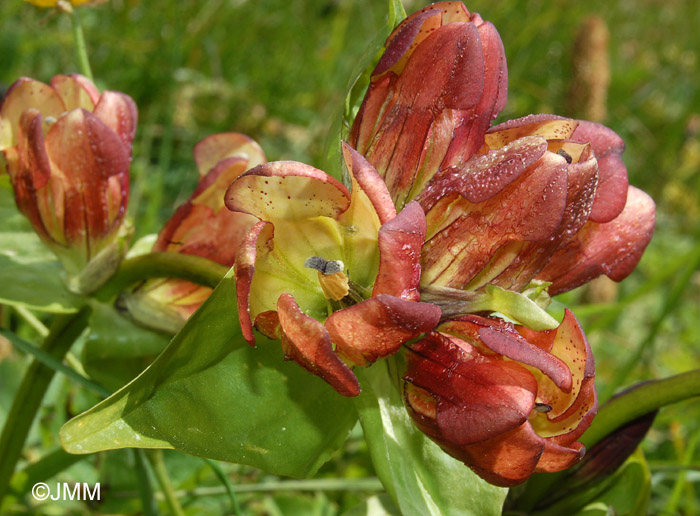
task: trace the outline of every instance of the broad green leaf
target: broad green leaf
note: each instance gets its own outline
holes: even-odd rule
[[[403,404],[403,397],[398,387],[401,382],[399,370],[403,370],[403,356],[396,355],[367,369],[356,370],[362,385],[363,392],[356,400],[356,405],[367,443],[376,471],[394,502],[405,516],[447,516],[451,515],[470,516],[500,515],[507,490],[490,485],[481,479],[462,463],[449,456],[414,426]]]
[[[34,233],[26,232],[2,232],[0,236],[0,303],[24,306],[34,310],[59,313],[67,313],[77,311],[82,303],[81,298],[68,291],[61,280],[62,268],[51,251],[47,249]]]
[[[387,494],[381,494],[367,499],[363,502],[343,514],[343,516],[401,516],[401,514],[391,499]]]
[[[350,401],[338,395],[324,382],[293,363],[284,362],[279,343],[258,337],[258,348],[251,348],[242,338],[236,310],[235,285],[231,271],[152,365],[136,379],[106,400],[65,424],[60,433],[64,448],[71,453],[87,453],[125,447],[174,448],[194,455],[251,465],[279,475],[303,477],[313,474],[343,442],[356,420],[356,414]]]
[[[168,337],[137,326],[111,306],[94,302],[92,306],[93,310],[90,322],[90,334],[83,348],[82,360],[85,371],[96,381],[112,391],[116,391],[141,373],[167,345]]]

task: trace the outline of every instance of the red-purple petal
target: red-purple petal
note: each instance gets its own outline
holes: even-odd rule
[[[372,295],[385,294],[411,301],[417,301],[421,298],[418,289],[420,281],[420,254],[425,239],[426,231],[425,215],[418,202],[411,202],[394,218],[385,223],[380,227],[378,237],[378,244],[380,252],[380,259],[379,268]]]
[[[325,325],[336,348],[336,352],[349,363],[363,366],[394,353],[408,340],[433,329],[438,323],[441,315],[440,309],[434,304],[406,301],[389,295],[381,294],[356,304],[335,312],[326,320]]]
[[[340,359],[333,350],[330,336],[323,324],[304,314],[290,294],[283,293],[278,300],[277,310],[281,328],[281,334],[282,346],[287,359],[294,360],[311,373],[320,377],[328,383],[339,393],[344,396],[353,397],[359,395],[361,391],[359,382],[348,366]]]
[[[344,159],[349,171],[351,175],[357,182],[362,190],[368,197],[377,214],[381,224],[383,224],[396,217],[396,210],[388,190],[382,178],[371,164],[361,154],[344,142],[342,146]]]
[[[612,130],[602,125],[586,121],[581,121],[570,139],[585,143],[590,142],[598,164],[599,181],[595,199],[590,217],[591,221],[601,223],[610,222],[621,213],[625,205],[627,197],[628,179],[626,167],[623,162],[621,156],[625,146],[623,140]]]
[[[251,346],[256,345],[250,311],[250,299],[251,287],[257,258],[268,250],[272,244],[272,239],[274,230],[273,225],[265,221],[261,221],[254,225],[242,242],[238,250],[235,262],[234,274],[236,281],[236,290],[239,322],[241,326],[243,336]]]
[[[627,203],[622,213],[611,222],[601,224],[589,221],[566,247],[556,252],[546,267],[538,274],[538,278],[553,283],[549,288],[549,294],[555,295],[572,289],[604,273],[614,281],[621,281],[635,268],[652,236],[655,223],[655,206],[653,200],[644,192],[631,186],[628,189]]]
[[[106,91],[101,95],[93,113],[98,117],[120,137],[125,146],[130,153],[137,126],[138,114],[137,106],[134,101],[128,96],[120,92]]]

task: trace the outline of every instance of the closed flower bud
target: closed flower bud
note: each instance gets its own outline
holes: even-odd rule
[[[126,239],[129,232],[124,223],[129,192],[129,168],[131,157],[131,145],[136,129],[137,109],[130,97],[118,92],[106,91],[101,94],[89,80],[79,75],[57,75],[49,85],[24,77],[11,86],[0,108],[0,150],[4,153],[18,208],[29,220],[42,241],[52,249],[67,271],[71,289],[84,292],[96,289],[116,270],[126,249]]]

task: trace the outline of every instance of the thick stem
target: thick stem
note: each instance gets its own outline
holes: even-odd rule
[[[590,448],[619,427],[643,415],[671,404],[693,397],[700,396],[700,368],[664,379],[650,381],[639,384],[611,399],[602,406],[592,425],[582,437],[581,442]]]
[[[8,488],[10,479],[21,454],[28,433],[50,383],[56,371],[42,363],[39,359],[34,359],[28,368],[16,393],[5,423],[0,439],[0,502]],[[74,314],[61,315],[55,321],[41,349],[56,360],[61,360],[86,327],[89,320],[90,309],[86,307]]]
[[[197,256],[178,253],[162,252],[164,253],[151,253],[124,260],[116,274],[93,295],[101,301],[110,301],[126,288],[135,283],[153,278],[175,278],[187,280],[197,284],[214,288],[228,271],[228,268],[208,259]]]

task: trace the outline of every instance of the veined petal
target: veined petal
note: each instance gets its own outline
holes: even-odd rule
[[[216,164],[227,158],[235,157],[244,159],[248,161],[247,168],[253,168],[265,162],[266,161],[264,153],[258,144],[252,139],[242,134],[230,132],[228,133],[220,133],[209,136],[197,143],[194,148],[194,158],[201,176],[205,176]]]
[[[29,108],[34,108],[43,115],[45,120],[47,116],[56,120],[67,110],[61,98],[52,87],[30,78],[21,78],[10,86],[0,106],[0,150],[4,150],[17,145],[20,120],[23,112]]]
[[[336,346],[336,352],[349,363],[356,365],[367,365],[377,360],[395,353],[406,341],[434,328],[440,320],[441,312],[437,306],[429,303],[410,302],[389,295],[382,294],[335,312],[328,317],[325,324],[332,341]]]
[[[572,289],[602,274],[606,275],[616,281],[621,281],[635,268],[652,236],[655,223],[655,204],[647,194],[631,185],[628,189],[627,202],[621,214],[611,222],[601,224],[589,221],[564,248],[556,252],[548,264],[538,275],[538,279],[553,282],[548,290],[552,296]]]
[[[119,92],[109,91],[104,91],[99,100],[95,108],[94,113],[99,118],[118,135],[129,152],[131,151],[132,143],[135,135],[138,117],[138,112],[136,104],[129,96]]]
[[[331,343],[331,339],[324,325],[303,313],[291,294],[283,293],[278,300],[277,310],[281,328],[281,334],[282,346],[287,359],[294,360],[303,367],[313,374],[322,378],[342,395],[351,397],[359,395],[361,391],[359,382],[348,366],[334,352]]]
[[[119,225],[123,219],[128,198],[128,175],[130,154],[118,136],[96,116],[82,109],[77,109],[64,114],[50,129],[45,138],[46,151],[51,161],[52,173],[61,175],[65,182],[65,234],[68,241],[86,242],[88,258],[94,256],[100,251],[101,239]],[[109,177],[118,176],[122,186],[121,191],[107,188]],[[118,215],[114,220],[110,215],[115,211]],[[109,194],[116,194],[118,198],[110,198]],[[115,204],[120,207],[115,210],[111,204]]]
[[[492,259],[468,285],[468,289],[475,290],[488,283],[494,284],[507,289],[519,291],[531,282],[556,251],[567,244],[588,220],[595,198],[597,182],[597,162],[592,156],[583,161],[570,163],[567,168],[568,185],[566,205],[559,228],[550,239],[544,242],[511,242],[501,247]]]
[[[410,301],[417,301],[421,298],[418,289],[420,281],[421,268],[420,263],[421,250],[425,239],[426,231],[425,215],[419,204],[415,202],[411,202],[393,219],[383,224],[379,230],[378,241],[380,256],[379,268],[373,290],[373,295],[387,294]]]
[[[545,441],[533,431],[529,423],[525,422],[519,427],[488,440],[458,449],[453,456],[465,462],[481,477],[491,484],[503,487],[511,487],[525,481],[534,471],[545,449]]]
[[[507,99],[507,86],[508,76],[505,53],[501,39],[495,27],[489,22],[484,22],[479,15],[475,14],[472,19],[478,29],[479,38],[482,44],[482,49],[485,67],[484,72],[484,92],[479,102],[470,116],[464,116],[462,123],[455,128],[447,153],[440,167],[442,169],[464,163],[476,153],[484,145],[484,136],[492,121],[505,106]]]
[[[226,205],[230,210],[250,214],[267,221],[287,220],[291,221],[321,216],[336,218],[348,208],[350,203],[350,192],[339,182],[318,169],[301,163],[289,161],[281,161],[262,164],[240,176],[229,188],[226,194]]]
[[[51,80],[51,86],[56,91],[63,101],[65,106],[65,111],[81,108],[91,112],[93,111],[100,96],[99,91],[91,81],[82,75],[73,74],[71,75],[56,75]]]
[[[19,209],[29,220],[41,238],[50,243],[66,244],[63,235],[63,216],[64,210],[62,188],[60,182],[51,180],[51,167],[44,143],[41,114],[35,109],[30,108],[25,111],[20,118],[16,133],[17,146],[5,151],[8,163],[8,170],[13,187],[16,202]]]
[[[479,330],[478,334],[482,342],[492,350],[515,361],[534,367],[546,375],[562,392],[571,392],[572,386],[572,375],[567,365],[555,356],[542,350],[538,347],[530,343],[513,330],[509,331],[502,328],[488,327]]]
[[[248,214],[232,212],[224,208],[223,195],[230,183],[246,169],[247,161],[240,158],[231,158],[222,162],[201,179],[191,198],[178,208],[162,229],[153,248],[154,251],[180,252],[205,257],[226,266],[232,265],[241,242],[258,219]]]
[[[590,217],[592,221],[600,223],[610,222],[621,213],[626,203],[628,186],[628,179],[626,167],[620,158],[625,146],[623,140],[612,130],[600,124],[586,121],[579,121],[579,125],[572,136],[573,141],[590,142],[598,164],[599,182],[593,207]]]
[[[521,241],[544,240],[551,237],[560,226],[566,204],[567,188],[566,160],[562,157],[548,152],[521,174],[519,178],[489,200],[479,203],[473,203],[456,193],[452,193],[440,199],[427,213],[427,240],[422,253],[422,285],[434,284],[454,288],[462,288],[487,264],[501,246],[512,240]]]
[[[390,219],[396,216],[395,208],[383,181],[371,165],[361,155],[344,143],[343,148],[344,158],[352,179],[351,201],[348,209],[337,218],[343,235],[343,260],[346,270],[350,271],[353,281],[364,287],[370,287],[376,277],[379,264],[379,250],[377,246],[377,235],[380,225],[384,219]]]
[[[350,141],[375,167],[385,180],[396,205],[400,208],[411,199],[409,195],[415,182],[424,184],[435,174],[451,140],[451,131],[443,127],[435,133],[446,136],[438,141],[427,141],[436,118],[440,127],[451,117],[442,114],[443,110],[470,110],[480,101],[483,90],[483,57],[477,29],[474,24],[461,22],[444,25],[431,32],[410,54],[401,73],[394,79],[393,72],[388,72],[388,76],[375,79],[355,122]],[[431,82],[425,82],[425,69],[432,69]],[[438,20],[437,14],[431,14],[430,20]],[[367,126],[371,127],[371,136],[366,133]],[[462,118],[453,118],[454,123],[459,123]],[[426,160],[433,164],[424,168]],[[387,59],[393,59],[387,51]]]
[[[527,136],[519,139],[501,148],[493,150],[482,156],[475,157],[461,166],[455,166],[442,170],[431,180],[418,199],[426,213],[447,193],[457,192],[471,203],[478,203],[483,202],[493,197],[518,178],[528,168],[544,155],[547,149],[547,143],[544,138],[537,136],[531,137]]]
[[[538,397],[541,402],[548,404],[552,409],[545,414],[541,414],[536,417],[544,417],[549,421],[553,421],[566,412],[576,402],[585,379],[594,377],[595,371],[593,356],[590,346],[577,320],[571,311],[567,309],[563,321],[557,329],[547,331],[555,334],[550,353],[562,361],[570,370],[573,381],[570,390],[563,389],[551,379],[545,376],[538,378]],[[521,329],[525,336],[533,332],[520,326],[515,329]],[[544,437],[550,437],[542,432],[537,426],[538,433]]]
[[[407,357],[407,369],[404,379],[409,383],[430,393],[436,399],[435,419],[441,437],[452,445],[461,446],[480,442],[516,428],[526,421],[535,404],[537,385],[534,377],[519,364],[485,356],[471,358],[451,342],[430,336],[410,345]]]
[[[377,215],[380,223],[383,224],[397,216],[397,212],[385,183],[374,167],[367,161],[365,157],[347,144],[344,141],[342,145],[344,160],[353,180],[369,199],[373,208]]]

